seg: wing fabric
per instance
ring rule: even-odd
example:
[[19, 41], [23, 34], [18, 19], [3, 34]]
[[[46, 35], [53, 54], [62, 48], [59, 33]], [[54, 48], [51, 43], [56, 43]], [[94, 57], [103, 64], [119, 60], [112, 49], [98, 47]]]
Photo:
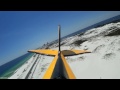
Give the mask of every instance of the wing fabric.
[[42, 49], [44, 50], [40, 49], [37, 49], [39, 50], [30, 50], [27, 52], [33, 52], [34, 53], [46, 55], [50, 56], [54, 56], [58, 54], [58, 51], [56, 50], [49, 50], [51, 49], [46, 50]]
[[91, 53], [89, 51], [85, 50], [63, 50], [62, 53], [64, 56], [69, 56], [81, 54], [86, 53]]

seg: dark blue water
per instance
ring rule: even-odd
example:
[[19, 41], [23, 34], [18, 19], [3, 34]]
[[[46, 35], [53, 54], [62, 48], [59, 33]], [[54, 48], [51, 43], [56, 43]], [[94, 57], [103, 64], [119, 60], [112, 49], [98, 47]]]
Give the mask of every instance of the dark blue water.
[[116, 15], [118, 16], [115, 16], [111, 18], [104, 20], [95, 24], [89, 26], [83, 29], [81, 29], [73, 33], [66, 36], [62, 37], [62, 39], [73, 36], [77, 34], [79, 34], [88, 30], [93, 29], [91, 28], [96, 28], [102, 26], [106, 24], [113, 23], [120, 22], [120, 15]]
[[[62, 39], [73, 36], [77, 34], [79, 34], [83, 32], [86, 32], [87, 30], [91, 30], [90, 29], [99, 27], [109, 23], [113, 23], [120, 22], [120, 15], [116, 15], [118, 16], [115, 16], [111, 18], [104, 20], [95, 24], [89, 26], [85, 28], [84, 28], [72, 33], [61, 38]], [[55, 40], [52, 42], [50, 43], [55, 43], [59, 41], [57, 40], [59, 39]]]
[[[0, 66], [0, 78], [5, 73], [8, 72], [11, 68], [13, 68], [15, 65], [18, 65], [20, 62], [23, 62], [23, 60], [25, 60], [25, 58], [27, 58], [33, 55], [32, 53], [27, 53], [27, 54], [21, 56], [13, 60]], [[16, 70], [19, 66], [16, 67]], [[27, 61], [28, 59], [26, 59]], [[25, 62], [25, 61], [24, 61]], [[15, 68], [14, 68], [15, 69]]]

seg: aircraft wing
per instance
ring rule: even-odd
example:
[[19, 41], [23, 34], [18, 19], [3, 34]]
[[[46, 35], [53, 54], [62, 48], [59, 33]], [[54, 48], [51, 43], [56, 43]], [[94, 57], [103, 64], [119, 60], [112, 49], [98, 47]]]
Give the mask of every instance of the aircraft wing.
[[69, 56], [81, 54], [86, 53], [91, 53], [89, 51], [85, 50], [63, 50], [62, 53], [64, 56]]
[[30, 50], [27, 52], [33, 52], [34, 53], [46, 55], [50, 56], [54, 56], [58, 54], [58, 51], [57, 50], [53, 50], [47, 49], [49, 50], [45, 49], [46, 50], [42, 49], [37, 49], [39, 50]]

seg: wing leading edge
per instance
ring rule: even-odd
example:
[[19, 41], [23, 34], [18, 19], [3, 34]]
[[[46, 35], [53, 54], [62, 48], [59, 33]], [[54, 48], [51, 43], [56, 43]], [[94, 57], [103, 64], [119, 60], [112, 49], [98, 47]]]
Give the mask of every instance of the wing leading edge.
[[30, 52], [40, 54], [51, 56], [54, 56], [58, 54], [58, 51], [56, 50], [48, 50], [50, 49], [46, 50], [42, 49], [44, 50], [40, 49], [37, 49], [39, 50], [31, 50], [27, 51]]

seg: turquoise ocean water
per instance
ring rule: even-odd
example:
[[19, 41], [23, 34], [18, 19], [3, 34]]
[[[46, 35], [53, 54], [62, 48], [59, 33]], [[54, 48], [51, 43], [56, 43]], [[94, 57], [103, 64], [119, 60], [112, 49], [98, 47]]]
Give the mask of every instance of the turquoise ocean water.
[[25, 63], [35, 54], [31, 53], [28, 53], [26, 54], [21, 56], [13, 60], [11, 60], [11, 61], [0, 66], [0, 79], [6, 79], [12, 75], [12, 73], [13, 75], [15, 71]]

